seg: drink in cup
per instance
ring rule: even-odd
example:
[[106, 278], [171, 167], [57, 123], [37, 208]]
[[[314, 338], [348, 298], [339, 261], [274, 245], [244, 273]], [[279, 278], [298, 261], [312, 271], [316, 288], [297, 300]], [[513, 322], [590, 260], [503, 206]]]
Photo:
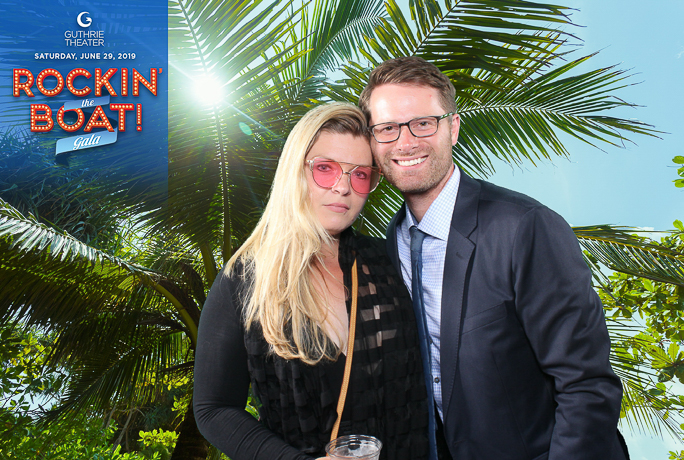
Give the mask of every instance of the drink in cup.
[[331, 459], [340, 460], [378, 460], [382, 446], [382, 442], [373, 436], [359, 435], [345, 435], [337, 438], [330, 442], [326, 446], [326, 453]]

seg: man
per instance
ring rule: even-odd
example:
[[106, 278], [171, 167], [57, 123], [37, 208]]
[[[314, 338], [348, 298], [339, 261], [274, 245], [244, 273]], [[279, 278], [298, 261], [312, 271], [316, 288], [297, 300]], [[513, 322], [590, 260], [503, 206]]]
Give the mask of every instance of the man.
[[591, 276], [573, 232], [561, 217], [531, 198], [467, 176], [453, 164], [452, 147], [458, 140], [460, 120], [456, 113], [454, 85], [435, 66], [417, 57], [388, 60], [373, 71], [358, 103], [369, 119], [372, 152], [385, 177], [402, 192], [406, 202], [391, 222], [387, 233], [389, 253], [412, 293], [421, 339], [429, 397], [435, 409], [430, 438], [434, 458], [460, 460], [604, 460], [629, 458], [617, 429], [622, 391], [621, 384], [609, 365], [610, 343], [600, 302], [591, 285]]

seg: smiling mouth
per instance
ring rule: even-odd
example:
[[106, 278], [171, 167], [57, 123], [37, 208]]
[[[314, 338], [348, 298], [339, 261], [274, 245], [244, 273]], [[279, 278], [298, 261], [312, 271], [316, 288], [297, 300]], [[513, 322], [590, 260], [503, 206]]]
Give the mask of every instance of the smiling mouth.
[[394, 161], [400, 166], [412, 166], [417, 165], [423, 162], [428, 158], [426, 157], [419, 157], [421, 158], [416, 158], [409, 160], [401, 160], [395, 159]]

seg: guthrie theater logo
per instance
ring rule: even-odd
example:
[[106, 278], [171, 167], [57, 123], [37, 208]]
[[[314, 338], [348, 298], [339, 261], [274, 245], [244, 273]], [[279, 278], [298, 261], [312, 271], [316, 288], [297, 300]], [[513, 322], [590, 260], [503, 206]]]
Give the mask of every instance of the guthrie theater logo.
[[104, 31], [88, 30], [93, 21], [88, 12], [85, 11], [78, 14], [77, 18], [77, 22], [79, 26], [86, 30], [66, 30], [64, 34], [66, 46], [104, 46]]

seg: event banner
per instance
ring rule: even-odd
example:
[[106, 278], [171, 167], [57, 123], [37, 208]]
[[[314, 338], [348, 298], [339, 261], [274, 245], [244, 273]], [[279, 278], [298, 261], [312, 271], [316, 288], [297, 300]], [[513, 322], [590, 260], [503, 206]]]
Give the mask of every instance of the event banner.
[[0, 4], [0, 127], [4, 137], [13, 136], [52, 154], [56, 165], [68, 168], [101, 168], [105, 180], [119, 181], [123, 178], [136, 178], [134, 186], [142, 190], [161, 192], [166, 188], [168, 155], [168, 2], [161, 0], [103, 2], [89, 1], [22, 0], [18, 2]]

